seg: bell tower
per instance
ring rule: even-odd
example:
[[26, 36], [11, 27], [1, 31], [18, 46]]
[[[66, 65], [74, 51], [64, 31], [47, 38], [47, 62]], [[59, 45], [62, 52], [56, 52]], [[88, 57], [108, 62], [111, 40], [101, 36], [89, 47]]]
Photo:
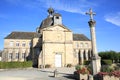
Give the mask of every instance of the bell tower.
[[54, 11], [54, 9], [50, 7], [48, 10], [49, 16], [49, 17], [53, 17]]
[[59, 13], [55, 13], [53, 17], [53, 25], [60, 24], [62, 24], [62, 18], [60, 14]]

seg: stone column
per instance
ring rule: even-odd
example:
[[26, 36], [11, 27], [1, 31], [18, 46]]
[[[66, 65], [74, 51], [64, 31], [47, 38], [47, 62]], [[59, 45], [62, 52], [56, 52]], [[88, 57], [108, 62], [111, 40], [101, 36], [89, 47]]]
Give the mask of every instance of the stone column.
[[85, 55], [87, 61], [88, 59], [88, 50], [85, 50]]
[[19, 52], [19, 61], [23, 60], [22, 59], [22, 49], [20, 47]]
[[81, 64], [83, 64], [84, 60], [83, 56], [84, 50], [80, 50], [80, 52]]
[[87, 23], [89, 23], [91, 35], [92, 47], [92, 55], [93, 53], [92, 59], [92, 63], [91, 61], [92, 65], [91, 63], [92, 67], [92, 71], [93, 75], [98, 74], [96, 73], [100, 72], [101, 66], [101, 58], [99, 57], [97, 52], [96, 41], [95, 28], [96, 21], [92, 20], [91, 20]]
[[87, 23], [89, 23], [91, 35], [91, 39], [92, 43], [91, 41], [92, 49], [92, 51], [94, 55], [97, 55], [97, 52], [96, 41], [95, 28], [95, 26], [96, 22], [94, 21], [90, 21]]
[[79, 54], [79, 50], [77, 48], [75, 51], [75, 54], [77, 58], [77, 62], [75, 62], [79, 64], [79, 57], [81, 57], [77, 54]]
[[92, 68], [92, 71], [93, 75], [98, 74], [96, 73], [100, 72], [101, 64], [101, 58], [98, 56], [96, 44], [96, 39], [95, 28], [96, 22], [97, 21], [93, 20], [93, 17], [96, 13], [93, 12], [91, 8], [88, 13], [87, 11], [86, 14], [90, 15], [90, 21], [88, 22], [89, 24], [91, 36], [91, 40], [92, 50], [92, 55], [93, 53], [92, 57], [91, 61], [92, 60], [91, 64]]
[[16, 57], [15, 53], [16, 55], [15, 50], [14, 48], [12, 54], [13, 52], [12, 57], [13, 58], [12, 61], [15, 61]]

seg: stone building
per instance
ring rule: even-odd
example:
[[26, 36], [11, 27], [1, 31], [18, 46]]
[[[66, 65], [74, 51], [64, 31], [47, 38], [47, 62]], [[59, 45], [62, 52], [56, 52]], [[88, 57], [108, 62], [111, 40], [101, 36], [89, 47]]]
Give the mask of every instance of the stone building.
[[78, 64], [83, 64], [84, 60], [89, 60], [91, 57], [91, 40], [90, 40], [83, 34], [75, 34], [62, 23], [62, 18], [61, 14], [57, 13], [56, 14], [52, 8], [49, 8], [48, 11], [49, 14], [45, 20], [43, 20], [39, 27], [36, 30], [36, 32], [13, 32], [4, 38], [4, 49], [2, 57], [3, 62], [4, 61], [22, 61], [31, 60], [33, 61], [33, 65], [36, 66], [40, 67], [40, 66], [44, 67], [45, 65], [49, 65], [52, 67], [63, 67], [68, 65], [69, 64], [75, 65]]

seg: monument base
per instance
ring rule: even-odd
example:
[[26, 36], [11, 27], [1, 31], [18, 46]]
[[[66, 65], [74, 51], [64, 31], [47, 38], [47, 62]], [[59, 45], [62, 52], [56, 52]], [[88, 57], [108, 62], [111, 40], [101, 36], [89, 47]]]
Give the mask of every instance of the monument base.
[[100, 72], [101, 68], [101, 57], [97, 56], [99, 55], [94, 55], [91, 59], [91, 64], [92, 70], [92, 74], [95, 75], [99, 72]]

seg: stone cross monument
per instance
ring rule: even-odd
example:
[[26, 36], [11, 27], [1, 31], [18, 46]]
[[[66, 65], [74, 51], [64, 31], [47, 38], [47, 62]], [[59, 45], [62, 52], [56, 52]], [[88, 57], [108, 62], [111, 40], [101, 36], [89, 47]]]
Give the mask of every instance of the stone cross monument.
[[91, 59], [92, 73], [94, 75], [98, 73], [99, 71], [100, 73], [101, 65], [101, 59], [98, 55], [96, 43], [96, 39], [95, 28], [96, 21], [92, 19], [94, 18], [93, 17], [95, 14], [92, 10], [91, 8], [88, 13], [87, 11], [86, 14], [90, 15], [90, 19], [88, 23], [89, 23], [91, 36], [92, 52], [92, 54], [93, 54]]

